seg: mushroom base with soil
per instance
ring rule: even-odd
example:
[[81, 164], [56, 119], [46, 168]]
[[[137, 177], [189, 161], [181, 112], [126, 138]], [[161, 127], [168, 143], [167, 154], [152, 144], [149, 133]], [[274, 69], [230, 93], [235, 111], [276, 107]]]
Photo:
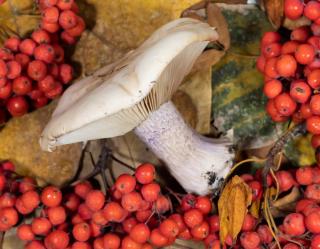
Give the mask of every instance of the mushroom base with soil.
[[231, 168], [232, 160], [234, 153], [231, 147], [231, 143], [225, 139], [211, 139], [200, 135], [189, 126], [185, 122], [183, 118], [171, 101], [162, 104], [159, 109], [150, 114], [148, 118], [137, 127], [135, 128], [134, 132], [159, 158], [165, 162], [170, 172], [186, 191], [193, 192], [202, 195], [217, 191]]

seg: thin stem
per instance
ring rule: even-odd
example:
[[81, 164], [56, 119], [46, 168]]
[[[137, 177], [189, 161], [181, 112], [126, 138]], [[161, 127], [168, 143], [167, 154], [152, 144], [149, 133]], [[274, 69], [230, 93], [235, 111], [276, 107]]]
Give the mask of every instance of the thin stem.
[[118, 159], [113, 155], [111, 155], [111, 157], [112, 159], [120, 164], [125, 167], [132, 171], [135, 171], [136, 169], [128, 164], [124, 162], [119, 159]]
[[287, 142], [300, 134], [305, 130], [305, 125], [304, 123], [300, 123], [288, 131], [282, 136], [279, 139], [274, 145], [268, 153], [266, 162], [262, 172], [263, 180], [263, 185], [266, 190], [267, 186], [267, 176], [270, 170], [275, 168], [274, 161], [275, 161], [275, 157], [282, 151]]

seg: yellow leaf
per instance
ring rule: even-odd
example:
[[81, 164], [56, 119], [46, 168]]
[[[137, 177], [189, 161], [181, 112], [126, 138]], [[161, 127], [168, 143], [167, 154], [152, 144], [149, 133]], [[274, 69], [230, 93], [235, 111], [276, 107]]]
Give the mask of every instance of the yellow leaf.
[[258, 199], [259, 200], [255, 200], [252, 204], [250, 208], [250, 214], [254, 216], [255, 218], [259, 218], [261, 203], [262, 202]]
[[219, 199], [218, 204], [218, 208], [220, 220], [220, 240], [223, 244], [229, 234], [234, 240], [240, 232], [245, 216], [248, 211], [248, 207], [252, 201], [252, 194], [251, 190], [247, 184], [238, 176], [234, 176], [225, 187]]

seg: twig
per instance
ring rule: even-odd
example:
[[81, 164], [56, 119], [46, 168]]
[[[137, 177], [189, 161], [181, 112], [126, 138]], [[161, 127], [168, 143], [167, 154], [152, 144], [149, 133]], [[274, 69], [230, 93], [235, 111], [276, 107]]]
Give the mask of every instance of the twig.
[[111, 155], [111, 157], [112, 159], [120, 164], [125, 167], [132, 171], [135, 171], [135, 168], [124, 162], [117, 158], [113, 155]]
[[272, 169], [273, 169], [275, 165], [274, 164], [275, 158], [283, 149], [287, 142], [300, 134], [305, 130], [305, 125], [304, 123], [300, 123], [287, 132], [282, 136], [279, 139], [274, 145], [269, 152], [267, 156], [267, 160], [264, 167], [262, 171], [263, 183], [264, 190], [268, 187], [267, 184], [267, 176], [271, 168]]

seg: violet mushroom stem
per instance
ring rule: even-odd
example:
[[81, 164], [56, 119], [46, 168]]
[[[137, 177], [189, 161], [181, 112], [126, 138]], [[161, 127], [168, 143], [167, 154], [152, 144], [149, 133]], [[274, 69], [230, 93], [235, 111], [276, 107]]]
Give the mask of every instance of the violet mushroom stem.
[[172, 96], [191, 69], [194, 63], [210, 41], [218, 40], [218, 35], [215, 29], [200, 21], [188, 18], [181, 18], [168, 23], [159, 29], [137, 49], [129, 53], [117, 62], [102, 68], [94, 74], [74, 84], [64, 92], [52, 117], [41, 135], [40, 144], [43, 149], [51, 151], [56, 146], [95, 139], [108, 138], [123, 135], [132, 130], [145, 142], [156, 155], [165, 162], [170, 172], [187, 191], [199, 194], [205, 194], [218, 190], [222, 181], [229, 171], [234, 154], [230, 147], [231, 143], [224, 139], [212, 140], [199, 135], [185, 123], [183, 119], [170, 100]]
[[218, 191], [225, 177], [228, 173], [233, 163], [234, 154], [231, 143], [226, 139], [210, 139], [199, 134], [189, 126], [171, 101], [161, 105], [158, 110], [150, 114], [148, 119], [141, 123], [134, 131], [137, 136], [161, 159], [165, 162], [168, 167], [170, 172], [186, 191], [204, 195], [209, 193]]

